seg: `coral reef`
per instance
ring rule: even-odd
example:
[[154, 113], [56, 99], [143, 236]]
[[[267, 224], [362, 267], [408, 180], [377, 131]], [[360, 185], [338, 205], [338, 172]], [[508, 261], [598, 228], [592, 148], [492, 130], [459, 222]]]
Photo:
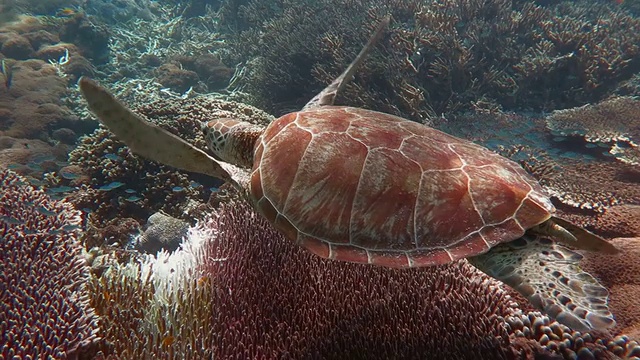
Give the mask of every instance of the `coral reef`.
[[[631, 358], [640, 356], [640, 346], [626, 336], [613, 337], [604, 333], [577, 333], [537, 313], [524, 311], [518, 308], [501, 284], [476, 270], [463, 261], [444, 266], [403, 271], [320, 259], [285, 239], [243, 201], [224, 204], [207, 220], [192, 229], [181, 250], [173, 255], [160, 254], [158, 260], [147, 259], [130, 264], [114, 266], [92, 282], [92, 302], [101, 316], [105, 341], [100, 358], [145, 358], [188, 359], [206, 357], [280, 358], [385, 359], [392, 358], [521, 359], [582, 358], [607, 359], [626, 355]], [[193, 355], [193, 348], [201, 352]]]
[[302, 105], [343, 70], [360, 48], [374, 24], [386, 13], [392, 14], [394, 21], [386, 37], [338, 102], [384, 111], [421, 121], [430, 114], [440, 114], [477, 107], [494, 108], [526, 108], [550, 110], [581, 105], [599, 100], [615, 90], [618, 83], [628, 79], [640, 69], [640, 20], [622, 11], [588, 2], [565, 2], [543, 6], [502, 0], [486, 1], [462, 1], [450, 0], [428, 3], [412, 0], [395, 0], [382, 5], [372, 0], [345, 2], [334, 0], [313, 1], [282, 0], [272, 7], [265, 7], [261, 1], [229, 2], [222, 9], [222, 26], [232, 28], [228, 51], [231, 62], [246, 61], [245, 76], [237, 85], [254, 96], [255, 105], [277, 114]]
[[592, 105], [586, 105], [582, 107], [556, 111], [546, 118], [547, 125], [553, 134], [566, 137], [576, 137], [586, 142], [602, 148], [609, 149], [609, 153], [618, 160], [633, 165], [640, 165], [640, 99], [629, 97], [614, 97]]
[[11, 88], [7, 91], [0, 92], [0, 111], [4, 111], [4, 115], [0, 115], [0, 134], [17, 138], [46, 139], [47, 133], [53, 131], [53, 126], [63, 124], [71, 124], [78, 119], [60, 100], [68, 93], [65, 80], [59, 77], [54, 67], [40, 60], [32, 59], [14, 63], [13, 68], [13, 80]]
[[[206, 203], [212, 187], [220, 184], [218, 180], [195, 174], [187, 174], [159, 164], [145, 160], [133, 154], [106, 129], [101, 127], [92, 134], [82, 139], [78, 145], [69, 155], [69, 164], [79, 166], [91, 180], [69, 199], [80, 209], [85, 208], [92, 210], [90, 217], [93, 225], [103, 228], [106, 222], [114, 218], [133, 218], [144, 224], [149, 216], [158, 211], [162, 211], [171, 216], [191, 221], [204, 215], [200, 210], [200, 205]], [[201, 131], [201, 125], [212, 119], [227, 117], [234, 117], [242, 120], [266, 123], [272, 120], [271, 116], [259, 110], [243, 104], [215, 99], [211, 97], [201, 97], [192, 99], [172, 99], [160, 100], [137, 107], [136, 111], [171, 132], [178, 135], [202, 149], [207, 149]], [[69, 186], [71, 181], [59, 176], [55, 186]]]
[[137, 240], [135, 245], [142, 253], [151, 254], [153, 255], [162, 250], [171, 252], [176, 250], [186, 235], [189, 228], [189, 223], [185, 221], [168, 216], [159, 212], [151, 215], [147, 221], [146, 228]]
[[611, 311], [616, 315], [617, 325], [616, 332], [627, 334], [633, 338], [640, 339], [640, 309], [637, 305], [637, 300], [640, 295], [640, 267], [637, 260], [640, 255], [640, 233], [636, 233], [633, 238], [616, 238], [611, 241], [621, 252], [615, 256], [604, 256], [599, 254], [585, 253], [585, 259], [582, 264], [583, 268], [598, 278], [601, 283], [610, 290], [609, 300]]
[[50, 199], [42, 192], [27, 184], [25, 179], [10, 171], [2, 170], [0, 176], [0, 270], [0, 358], [74, 358], [84, 349], [97, 340], [97, 319], [90, 305], [86, 289], [89, 278], [89, 269], [82, 254], [82, 246], [78, 240], [81, 222], [80, 213], [67, 203]]

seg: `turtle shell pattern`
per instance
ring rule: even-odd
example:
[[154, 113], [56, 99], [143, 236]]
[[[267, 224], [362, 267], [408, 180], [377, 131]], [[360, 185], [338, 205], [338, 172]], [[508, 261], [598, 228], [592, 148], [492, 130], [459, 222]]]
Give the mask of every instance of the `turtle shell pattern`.
[[325, 258], [395, 267], [430, 266], [484, 253], [497, 244], [519, 238], [527, 229], [548, 219], [555, 210], [538, 183], [517, 164], [481, 146], [405, 119], [387, 114], [351, 107], [326, 106], [288, 114], [271, 123], [256, 144], [254, 162], [250, 180], [250, 192], [257, 208], [285, 235], [313, 253]]

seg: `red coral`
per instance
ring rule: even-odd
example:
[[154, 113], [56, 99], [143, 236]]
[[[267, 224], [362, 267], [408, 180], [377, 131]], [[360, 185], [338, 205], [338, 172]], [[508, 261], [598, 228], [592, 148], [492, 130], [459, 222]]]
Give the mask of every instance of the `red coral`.
[[81, 349], [96, 340], [96, 318], [93, 311], [89, 306], [86, 290], [86, 284], [89, 276], [88, 267], [81, 253], [82, 247], [77, 238], [79, 234], [80, 214], [67, 203], [51, 200], [42, 192], [26, 184], [26, 180], [9, 171], [2, 171], [0, 175], [0, 255], [0, 345], [0, 358], [54, 358], [59, 359], [76, 356]]

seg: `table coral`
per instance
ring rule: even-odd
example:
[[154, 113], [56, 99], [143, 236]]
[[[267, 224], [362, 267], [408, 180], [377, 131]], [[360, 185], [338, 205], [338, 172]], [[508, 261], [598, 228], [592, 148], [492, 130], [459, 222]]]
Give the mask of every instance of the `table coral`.
[[0, 176], [0, 285], [0, 357], [9, 359], [16, 358], [76, 358], [81, 350], [96, 341], [97, 319], [89, 303], [86, 288], [89, 277], [89, 269], [82, 255], [82, 246], [78, 240], [81, 222], [80, 213], [67, 203], [52, 200], [43, 192], [27, 185], [26, 180], [9, 171], [2, 170]]
[[609, 149], [609, 153], [618, 160], [633, 165], [640, 165], [640, 100], [632, 97], [615, 97], [592, 105], [586, 105], [582, 107], [556, 111], [547, 117], [546, 122], [549, 129], [556, 134], [567, 137], [581, 137], [585, 142], [595, 144], [605, 149]]

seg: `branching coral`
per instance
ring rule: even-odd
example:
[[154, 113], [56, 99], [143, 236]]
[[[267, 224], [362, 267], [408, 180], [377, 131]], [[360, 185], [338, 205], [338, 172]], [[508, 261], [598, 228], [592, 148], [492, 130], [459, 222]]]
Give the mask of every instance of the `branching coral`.
[[0, 358], [74, 358], [85, 347], [96, 341], [97, 319], [89, 303], [86, 288], [89, 276], [89, 269], [82, 254], [82, 246], [78, 240], [81, 222], [80, 213], [67, 203], [51, 200], [41, 191], [27, 185], [26, 180], [9, 171], [0, 171], [0, 283]]
[[[211, 218], [192, 229], [188, 240], [174, 257], [161, 254], [157, 261], [146, 261], [139, 265], [129, 265], [126, 273], [119, 267], [114, 267], [93, 283], [93, 300], [104, 321], [106, 331], [103, 335], [113, 346], [104, 348], [106, 357], [156, 357], [169, 359], [216, 358], [282, 358], [383, 359], [396, 358], [495, 359], [574, 358], [578, 355], [588, 358], [606, 359], [625, 354], [637, 357], [640, 350], [636, 343], [627, 338], [614, 339], [606, 334], [580, 334], [558, 324], [539, 314], [519, 310], [501, 284], [479, 272], [463, 261], [445, 266], [401, 271], [363, 265], [323, 260], [288, 241], [244, 202], [222, 204]], [[193, 349], [201, 351], [194, 356]]]
[[553, 109], [574, 106], [595, 101], [613, 90], [618, 82], [628, 79], [640, 66], [640, 21], [622, 12], [599, 6], [599, 12], [589, 10], [590, 3], [552, 5], [548, 8], [502, 0], [442, 1], [426, 3], [414, 0], [394, 0], [383, 4], [370, 0], [343, 2], [335, 0], [312, 1], [298, 0], [281, 0], [266, 8], [261, 1], [248, 1], [243, 7], [236, 1], [228, 1], [222, 12], [231, 12], [222, 19], [224, 25], [235, 27], [230, 44], [231, 59], [247, 61], [247, 74], [241, 83], [260, 106], [278, 113], [301, 106], [343, 70], [359, 49], [373, 26], [386, 13], [392, 13], [394, 22], [378, 49], [358, 73], [357, 78], [345, 92], [340, 101], [422, 120], [431, 110], [436, 114], [472, 108], [480, 103], [487, 107]]
[[[187, 174], [159, 164], [145, 160], [132, 154], [129, 149], [104, 128], [100, 128], [92, 134], [82, 139], [79, 145], [69, 154], [69, 162], [80, 167], [91, 180], [88, 186], [84, 186], [70, 199], [80, 208], [87, 208], [93, 210], [92, 219], [96, 225], [104, 225], [109, 218], [133, 218], [144, 224], [151, 214], [161, 210], [174, 217], [183, 218], [187, 212], [189, 220], [200, 215], [198, 205], [206, 202], [212, 186], [220, 184], [214, 179], [194, 174]], [[252, 107], [238, 103], [219, 100], [209, 97], [201, 97], [192, 99], [161, 100], [138, 107], [136, 111], [173, 133], [193, 143], [199, 148], [207, 149], [201, 133], [202, 123], [218, 118], [233, 117], [241, 120], [265, 123], [270, 121], [272, 117], [261, 111]], [[69, 185], [69, 180], [60, 177], [58, 185]]]

